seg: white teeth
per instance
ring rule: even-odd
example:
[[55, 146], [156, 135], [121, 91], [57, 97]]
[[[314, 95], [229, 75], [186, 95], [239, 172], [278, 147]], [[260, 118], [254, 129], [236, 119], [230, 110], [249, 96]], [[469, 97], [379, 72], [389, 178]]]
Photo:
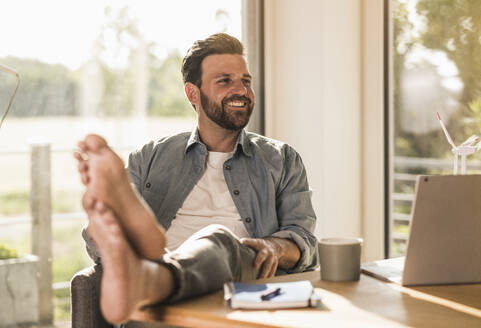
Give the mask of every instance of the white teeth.
[[245, 106], [245, 103], [240, 101], [232, 101], [227, 104], [227, 105], [235, 107], [241, 107]]

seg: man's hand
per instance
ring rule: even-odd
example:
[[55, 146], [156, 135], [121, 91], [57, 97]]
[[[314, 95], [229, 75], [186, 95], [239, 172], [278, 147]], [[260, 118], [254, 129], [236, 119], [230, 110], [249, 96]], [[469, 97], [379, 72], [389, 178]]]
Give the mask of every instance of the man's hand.
[[242, 244], [250, 247], [257, 251], [257, 255], [254, 261], [254, 269], [260, 269], [262, 265], [262, 271], [259, 278], [268, 278], [274, 276], [277, 269], [279, 263], [280, 253], [280, 249], [279, 245], [270, 240], [266, 239], [250, 238], [242, 238], [241, 240]]

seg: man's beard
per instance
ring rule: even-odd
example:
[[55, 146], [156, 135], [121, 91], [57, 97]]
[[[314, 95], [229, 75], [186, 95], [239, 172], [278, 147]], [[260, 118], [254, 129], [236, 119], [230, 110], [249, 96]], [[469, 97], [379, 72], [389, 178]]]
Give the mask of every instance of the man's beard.
[[[221, 127], [228, 130], [237, 131], [243, 129], [248, 124], [254, 105], [248, 97], [235, 95], [228, 98], [224, 98], [222, 101], [221, 106], [213, 102], [200, 90], [201, 104], [206, 114], [209, 118], [211, 120]], [[226, 111], [225, 107], [228, 102], [236, 100], [243, 101], [247, 103], [247, 110], [243, 111]]]

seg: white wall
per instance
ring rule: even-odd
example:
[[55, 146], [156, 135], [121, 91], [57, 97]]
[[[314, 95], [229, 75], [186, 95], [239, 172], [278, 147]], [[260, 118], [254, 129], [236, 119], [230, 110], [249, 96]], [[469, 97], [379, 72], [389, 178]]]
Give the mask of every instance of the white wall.
[[363, 168], [361, 151], [363, 146], [362, 85], [362, 2], [353, 0], [265, 0], [265, 69], [266, 135], [290, 143], [301, 155], [307, 168], [310, 185], [314, 192], [313, 201], [318, 220], [316, 234], [319, 238], [329, 236], [363, 236], [363, 230]]
[[383, 61], [384, 51], [384, 39], [383, 0], [363, 0], [362, 13], [362, 91], [363, 104], [362, 117], [362, 174], [362, 235], [365, 241], [364, 246], [365, 260], [376, 260], [384, 257], [384, 164], [384, 114], [384, 65]]

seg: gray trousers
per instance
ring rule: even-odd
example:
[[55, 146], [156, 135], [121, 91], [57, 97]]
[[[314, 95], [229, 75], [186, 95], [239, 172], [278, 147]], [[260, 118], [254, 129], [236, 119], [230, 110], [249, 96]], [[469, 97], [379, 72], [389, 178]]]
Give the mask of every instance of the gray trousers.
[[169, 296], [167, 300], [161, 303], [172, 303], [187, 298], [204, 294], [221, 289], [225, 282], [252, 280], [258, 278], [259, 270], [254, 269], [253, 265], [256, 253], [253, 249], [242, 244], [239, 239], [226, 228], [220, 225], [210, 225], [194, 234], [175, 250], [164, 255], [157, 263], [167, 266], [173, 273], [176, 283], [173, 294]]

